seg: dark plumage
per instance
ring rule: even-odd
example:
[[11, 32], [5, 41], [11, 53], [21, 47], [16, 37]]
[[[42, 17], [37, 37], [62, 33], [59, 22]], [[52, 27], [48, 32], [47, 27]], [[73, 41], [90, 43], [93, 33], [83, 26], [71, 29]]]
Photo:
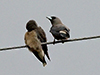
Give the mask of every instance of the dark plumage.
[[[44, 42], [48, 42], [47, 41], [46, 35], [44, 31], [41, 27], [38, 27], [37, 23], [33, 20], [31, 20], [27, 23], [26, 28], [28, 28], [30, 32], [30, 30], [32, 30], [36, 31], [38, 39], [42, 42], [40, 43]], [[47, 45], [45, 44], [46, 45], [42, 45], [42, 49], [43, 49], [45, 54], [50, 61], [50, 57], [49, 57]]]
[[69, 35], [70, 29], [64, 25], [58, 17], [52, 16], [51, 17], [47, 17], [45, 18], [49, 19], [52, 25], [51, 29], [50, 27], [50, 32], [51, 32], [54, 38], [54, 43], [55, 41], [55, 39], [60, 40], [66, 39], [70, 38], [70, 33]]

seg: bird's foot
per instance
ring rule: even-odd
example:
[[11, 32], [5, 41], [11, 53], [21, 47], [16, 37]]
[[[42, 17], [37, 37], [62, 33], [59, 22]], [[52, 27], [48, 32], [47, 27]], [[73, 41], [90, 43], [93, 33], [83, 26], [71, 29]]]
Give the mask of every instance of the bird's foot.
[[53, 45], [55, 45], [55, 40], [54, 38]]
[[64, 44], [64, 40], [62, 40], [62, 44]]

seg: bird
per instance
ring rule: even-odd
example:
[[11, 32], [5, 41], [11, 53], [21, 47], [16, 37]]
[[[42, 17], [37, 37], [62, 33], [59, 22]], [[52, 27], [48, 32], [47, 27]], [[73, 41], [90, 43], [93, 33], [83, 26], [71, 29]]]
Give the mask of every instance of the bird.
[[[37, 36], [41, 43], [46, 42], [47, 42], [46, 34], [45, 33], [43, 29], [39, 26], [37, 24], [35, 20], [29, 20], [26, 25], [26, 28], [30, 30], [34, 30], [37, 34]], [[41, 45], [44, 52], [44, 53], [50, 61], [51, 61], [50, 57], [49, 57], [47, 44], [43, 44], [45, 45]]]
[[70, 34], [70, 29], [62, 23], [60, 19], [58, 17], [54, 16], [48, 16], [46, 17], [49, 21], [50, 19], [50, 21], [52, 25], [52, 27], [50, 29], [50, 33], [53, 35], [54, 39], [53, 44], [55, 44], [55, 39], [58, 40], [62, 40], [62, 42], [63, 44], [65, 39], [66, 40], [71, 37], [70, 36], [69, 32]]
[[37, 33], [33, 30], [29, 28], [26, 29], [29, 31], [26, 32], [24, 37], [25, 43], [29, 50], [30, 51], [35, 55], [38, 59], [39, 60], [42, 62], [43, 66], [46, 66], [47, 64], [46, 60], [45, 62], [45, 58], [44, 55], [45, 57], [44, 52], [42, 48], [41, 43], [37, 36]]

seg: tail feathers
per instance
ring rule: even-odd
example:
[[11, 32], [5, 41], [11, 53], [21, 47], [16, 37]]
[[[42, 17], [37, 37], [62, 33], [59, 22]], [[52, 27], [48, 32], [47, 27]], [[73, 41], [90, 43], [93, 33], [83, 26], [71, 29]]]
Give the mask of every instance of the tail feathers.
[[45, 55], [47, 56], [48, 60], [50, 60], [50, 57], [49, 57], [47, 45], [42, 45], [42, 49], [43, 49]]
[[33, 53], [38, 59], [39, 60], [43, 63], [43, 67], [44, 66], [47, 64], [44, 56], [41, 56], [37, 53], [39, 52], [33, 52]]
[[43, 62], [43, 66], [44, 68], [47, 64], [44, 57], [43, 56], [43, 60], [42, 64]]
[[47, 57], [49, 60], [50, 62], [51, 60], [48, 53], [49, 52], [47, 52], [45, 53]]
[[48, 63], [43, 63], [43, 67], [45, 67], [47, 64]]

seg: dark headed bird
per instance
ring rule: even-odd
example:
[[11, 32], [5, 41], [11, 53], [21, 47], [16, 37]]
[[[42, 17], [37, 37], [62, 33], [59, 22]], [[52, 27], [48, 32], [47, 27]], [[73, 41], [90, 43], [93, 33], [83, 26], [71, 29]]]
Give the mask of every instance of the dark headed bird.
[[30, 52], [31, 51], [43, 64], [44, 67], [46, 64], [47, 64], [45, 60], [45, 56], [44, 58], [45, 55], [43, 50], [42, 49], [41, 43], [37, 36], [37, 33], [33, 30], [29, 28], [26, 27], [27, 31], [28, 30], [25, 34], [24, 40], [25, 38], [25, 43], [27, 46]]
[[45, 60], [44, 53], [44, 51], [42, 49], [40, 40], [37, 38], [37, 35], [35, 31], [33, 30], [26, 29], [29, 31], [25, 33], [25, 37], [24, 40], [25, 38], [25, 43], [27, 46], [30, 52], [31, 51], [43, 64], [44, 67], [46, 64], [47, 64]]
[[[39, 39], [41, 43], [43, 42], [47, 42], [46, 34], [45, 33], [43, 29], [37, 25], [37, 23], [33, 20], [31, 20], [27, 23], [26, 28], [30, 30], [28, 31], [32, 30], [36, 31], [38, 39]], [[42, 49], [43, 49], [45, 54], [50, 61], [50, 57], [49, 57], [47, 45], [45, 44], [46, 45], [42, 45]]]
[[[51, 29], [50, 27], [50, 32], [51, 32], [54, 38], [54, 42], [55, 44], [55, 39], [60, 40], [64, 41], [62, 40], [70, 38], [70, 33], [69, 35], [70, 29], [64, 25], [58, 17], [52, 16], [51, 17], [49, 16], [45, 18], [49, 19], [52, 25]], [[63, 41], [62, 43], [64, 43]]]

